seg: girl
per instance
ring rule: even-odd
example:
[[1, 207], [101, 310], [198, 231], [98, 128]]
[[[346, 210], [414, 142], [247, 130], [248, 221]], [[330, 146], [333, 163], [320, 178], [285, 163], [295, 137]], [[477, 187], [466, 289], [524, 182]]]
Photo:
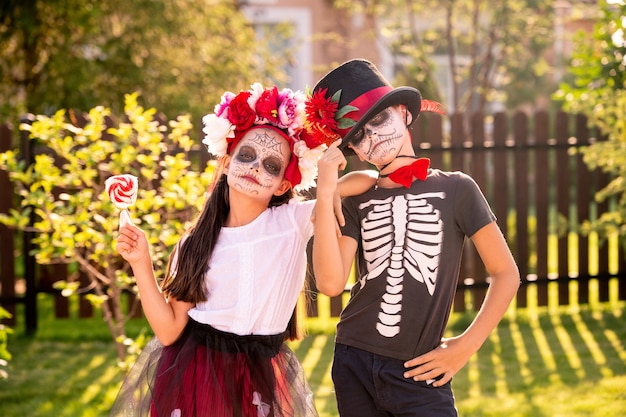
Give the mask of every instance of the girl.
[[[204, 117], [205, 140], [210, 152], [222, 158], [223, 170], [195, 223], [174, 249], [165, 278], [160, 287], [156, 283], [147, 238], [140, 229], [132, 225], [121, 228], [116, 249], [130, 263], [137, 282], [144, 312], [156, 336], [147, 346], [124, 383], [110, 415], [169, 417], [205, 416], [217, 417], [317, 416], [311, 392], [298, 360], [284, 342], [298, 337], [294, 309], [303, 286], [306, 268], [306, 245], [313, 232], [311, 218], [315, 201], [300, 201], [294, 198], [294, 189], [305, 189], [314, 184], [317, 160], [326, 146], [301, 140], [305, 111], [304, 94], [286, 89], [266, 88], [254, 83], [251, 90], [224, 94], [214, 113]], [[365, 191], [374, 181], [364, 176], [341, 182], [340, 189], [350, 189], [351, 194]], [[335, 169], [342, 168], [346, 161], [336, 153], [325, 165]]]

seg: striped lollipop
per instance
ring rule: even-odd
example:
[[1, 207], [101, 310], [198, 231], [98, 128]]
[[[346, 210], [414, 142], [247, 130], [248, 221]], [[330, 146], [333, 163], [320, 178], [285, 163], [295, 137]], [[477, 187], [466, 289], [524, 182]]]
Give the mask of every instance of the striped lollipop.
[[137, 177], [127, 174], [109, 177], [105, 182], [105, 186], [107, 193], [113, 204], [121, 210], [120, 215], [120, 227], [132, 222], [127, 208], [135, 203], [137, 197], [138, 185]]

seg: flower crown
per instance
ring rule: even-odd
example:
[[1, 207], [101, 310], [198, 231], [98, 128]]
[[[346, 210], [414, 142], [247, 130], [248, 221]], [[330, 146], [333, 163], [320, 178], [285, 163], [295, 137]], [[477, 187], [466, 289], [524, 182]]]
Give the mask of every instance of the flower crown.
[[309, 135], [302, 135], [305, 123], [305, 106], [306, 97], [304, 93], [286, 88], [279, 92], [276, 86], [265, 88], [259, 83], [254, 83], [249, 90], [242, 91], [237, 94], [228, 91], [222, 95], [220, 103], [215, 106], [214, 113], [206, 115], [202, 119], [204, 126], [203, 131], [205, 135], [203, 142], [208, 148], [209, 153], [221, 157], [231, 152], [246, 132], [256, 126], [268, 125], [278, 129], [289, 143], [292, 155], [284, 177], [289, 180], [296, 191], [305, 190], [314, 186], [317, 175], [317, 162], [326, 148], [326, 142], [311, 142]]

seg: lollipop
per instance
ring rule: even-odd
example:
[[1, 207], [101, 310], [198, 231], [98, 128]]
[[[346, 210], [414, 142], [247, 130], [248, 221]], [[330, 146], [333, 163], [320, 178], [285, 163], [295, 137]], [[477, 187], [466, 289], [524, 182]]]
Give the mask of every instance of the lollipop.
[[138, 186], [137, 177], [127, 174], [123, 175], [118, 175], [110, 177], [105, 181], [106, 190], [113, 204], [121, 210], [120, 215], [120, 228], [127, 224], [132, 222], [130, 215], [127, 208], [135, 203], [137, 195]]

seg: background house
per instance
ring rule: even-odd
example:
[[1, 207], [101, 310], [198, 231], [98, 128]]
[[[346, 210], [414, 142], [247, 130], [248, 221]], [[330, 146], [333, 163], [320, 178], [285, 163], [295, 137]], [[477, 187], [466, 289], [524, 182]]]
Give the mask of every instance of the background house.
[[[388, 42], [381, 41], [380, 28], [395, 16], [387, 15], [374, 17], [363, 13], [351, 13], [333, 6], [334, 1], [324, 0], [244, 0], [239, 2], [242, 11], [254, 25], [259, 37], [267, 36], [278, 25], [288, 25], [293, 33], [290, 37], [277, 40], [274, 49], [277, 53], [292, 54], [288, 66], [285, 70], [290, 76], [289, 87], [294, 88], [312, 87], [330, 68], [349, 59], [360, 57], [373, 61], [393, 84], [400, 66], [407, 61], [391, 51]], [[595, 2], [556, 0], [549, 11], [552, 27], [550, 38], [552, 44], [548, 46], [541, 56], [549, 70], [545, 80], [552, 87], [556, 87], [564, 75], [572, 49], [572, 35], [580, 30], [591, 31], [594, 20]], [[455, 110], [453, 74], [447, 52], [443, 50], [435, 50], [429, 57], [433, 65], [431, 74], [436, 80], [442, 101], [450, 111]], [[535, 87], [541, 93], [526, 107], [545, 108], [550, 104], [550, 95], [555, 89], [546, 90], [545, 86], [526, 83], [531, 88]], [[443, 10], [433, 11], [427, 16], [417, 16], [416, 30], [424, 32], [430, 28], [435, 19], [445, 18]], [[464, 94], [466, 90], [476, 88], [457, 74], [459, 94]], [[494, 99], [485, 110], [490, 112], [505, 110], [505, 103]], [[457, 52], [456, 64], [462, 66], [469, 63], [470, 56]], [[396, 10], [401, 19], [405, 19], [404, 10]]]
[[301, 89], [307, 85], [311, 87], [329, 70], [336, 64], [358, 57], [368, 59], [380, 65], [386, 76], [393, 76], [389, 59], [383, 59], [384, 54], [370, 30], [371, 24], [366, 24], [366, 17], [362, 15], [350, 16], [347, 12], [335, 9], [332, 1], [322, 0], [245, 0], [239, 2], [242, 11], [253, 23], [259, 36], [263, 36], [275, 26], [286, 23], [291, 26], [293, 35], [290, 39], [284, 39], [275, 45], [277, 53], [294, 53], [289, 66], [285, 69], [292, 79], [287, 87]]

